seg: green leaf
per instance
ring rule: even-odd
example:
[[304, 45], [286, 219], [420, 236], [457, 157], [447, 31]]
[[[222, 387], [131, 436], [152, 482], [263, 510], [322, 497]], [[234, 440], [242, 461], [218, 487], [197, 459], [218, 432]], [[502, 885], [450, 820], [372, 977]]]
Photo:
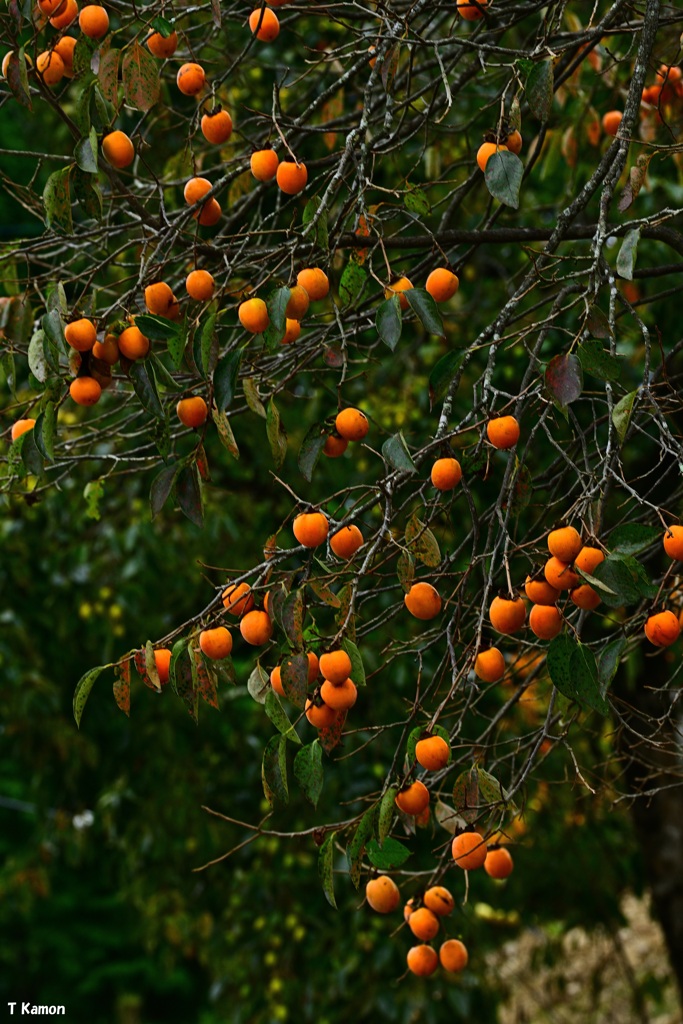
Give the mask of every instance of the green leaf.
[[86, 504], [85, 517], [97, 521], [101, 519], [100, 503], [104, 493], [105, 480], [101, 477], [87, 483], [84, 489], [83, 494]]
[[48, 283], [47, 308], [49, 312], [56, 311], [66, 315], [69, 308], [68, 302], [62, 280]]
[[368, 275], [366, 269], [352, 259], [347, 264], [342, 274], [339, 285], [339, 295], [342, 309], [353, 306], [357, 303], [366, 282]]
[[152, 340], [165, 341], [180, 336], [183, 332], [183, 328], [181, 324], [169, 320], [163, 317], [148, 313], [135, 316], [135, 324], [146, 337]]
[[341, 642], [341, 647], [347, 654], [351, 662], [351, 671], [350, 676], [357, 687], [366, 685], [366, 678], [365, 671], [361, 654], [355, 643], [346, 637]]
[[430, 567], [438, 566], [441, 561], [441, 553], [436, 537], [414, 513], [407, 524], [405, 534], [406, 545], [413, 556], [424, 564]]
[[79, 728], [84, 708], [94, 684], [96, 680], [104, 669], [111, 666], [106, 665], [90, 669], [80, 678], [76, 686], [73, 698], [73, 713], [77, 725]]
[[266, 351], [273, 352], [278, 350], [286, 329], [286, 310], [291, 294], [290, 287], [279, 287], [269, 294], [267, 301], [267, 307], [269, 319], [269, 324], [263, 335]]
[[242, 384], [243, 391], [246, 403], [252, 412], [264, 419], [267, 419], [267, 414], [259, 395], [257, 385], [253, 377], [243, 379]]
[[598, 677], [601, 696], [605, 696], [615, 676], [627, 645], [626, 638], [622, 636], [611, 642], [604, 648], [600, 655], [598, 662]]
[[662, 534], [661, 528], [637, 523], [625, 523], [612, 530], [608, 538], [607, 545], [613, 554], [630, 555], [635, 555], [647, 549], [655, 542], [661, 542]]
[[54, 402], [48, 402], [42, 412], [37, 417], [33, 432], [36, 445], [41, 455], [50, 462], [54, 462], [54, 442], [57, 422], [56, 407]]
[[59, 355], [66, 347], [64, 336], [62, 318], [57, 308], [42, 316], [41, 323], [44, 334], [44, 354], [46, 361], [52, 370], [59, 371]]
[[153, 371], [155, 379], [158, 385], [174, 392], [178, 392], [182, 390], [182, 385], [168, 370], [157, 353], [151, 352], [147, 358], [147, 361]]
[[637, 391], [632, 391], [623, 397], [614, 408], [612, 414], [612, 420], [618, 435], [620, 443], [623, 444], [629, 427], [632, 410], [637, 395]]
[[126, 102], [131, 106], [142, 111], [147, 111], [158, 101], [160, 94], [160, 78], [157, 64], [149, 51], [140, 46], [137, 42], [133, 42], [132, 46], [128, 46], [125, 51], [122, 64], [122, 78]]
[[574, 639], [568, 634], [561, 634], [550, 642], [547, 654], [547, 666], [552, 682], [563, 695], [579, 704], [583, 708], [591, 708], [604, 715], [609, 714], [609, 706], [601, 694], [595, 657], [590, 649]]
[[145, 360], [136, 360], [130, 365], [129, 376], [133, 384], [134, 389], [141, 403], [145, 409], [160, 420], [165, 420], [165, 415], [158, 394], [154, 377]]
[[272, 689], [268, 675], [258, 663], [249, 676], [247, 683], [247, 689], [250, 695], [257, 703], [264, 704], [268, 694]]
[[73, 66], [75, 78], [87, 74], [91, 72], [93, 55], [99, 45], [99, 41], [81, 34], [77, 40], [73, 55]]
[[397, 561], [397, 575], [403, 589], [407, 594], [415, 577], [415, 559], [409, 552], [405, 550], [401, 552]]
[[266, 694], [265, 699], [265, 710], [268, 717], [278, 730], [284, 737], [297, 745], [301, 745], [302, 742], [291, 723], [277, 695], [271, 688]]
[[554, 74], [552, 60], [545, 60], [534, 64], [529, 73], [525, 86], [526, 98], [532, 115], [544, 124], [549, 120], [552, 108], [554, 87]]
[[73, 233], [73, 226], [69, 183], [70, 167], [66, 167], [51, 174], [46, 183], [43, 192], [43, 201], [45, 209], [45, 219], [47, 227], [58, 233], [69, 235]]
[[482, 799], [486, 804], [496, 806], [507, 803], [507, 799], [500, 783], [495, 777], [480, 767], [477, 772], [479, 791]]
[[213, 372], [216, 365], [218, 353], [218, 345], [216, 333], [217, 314], [213, 313], [206, 318], [201, 325], [200, 338], [200, 368], [205, 378], [208, 378]]
[[409, 190], [404, 194], [404, 206], [411, 212], [415, 213], [420, 216], [425, 216], [429, 214], [431, 209], [427, 196], [423, 190], [415, 186], [409, 186]]
[[389, 833], [396, 814], [395, 800], [398, 793], [398, 787], [390, 787], [385, 792], [380, 802], [377, 819], [377, 837], [380, 848], [381, 847]]
[[304, 437], [299, 451], [297, 460], [299, 469], [306, 480], [310, 483], [312, 479], [312, 475], [328, 436], [328, 431], [324, 424], [314, 423], [309, 429]]
[[116, 705], [130, 718], [130, 686], [131, 674], [130, 661], [127, 659], [121, 659], [116, 665], [114, 669], [116, 677], [113, 686], [113, 693]]
[[170, 495], [180, 468], [180, 463], [175, 463], [169, 466], [164, 467], [152, 482], [150, 490], [150, 506], [152, 519], [156, 518], [168, 499]]
[[588, 312], [586, 320], [586, 328], [591, 334], [593, 338], [605, 340], [613, 337], [613, 332], [606, 315], [597, 305], [593, 305]]
[[113, 48], [109, 48], [101, 57], [99, 67], [97, 73], [102, 94], [104, 98], [115, 106], [118, 104], [118, 86], [119, 72], [120, 50]]
[[408, 290], [404, 294], [410, 306], [417, 316], [427, 332], [434, 335], [445, 337], [441, 316], [435, 301], [425, 288], [413, 288]]
[[322, 579], [314, 577], [307, 580], [307, 584], [320, 600], [329, 607], [338, 609], [341, 603], [338, 597]]
[[36, 379], [41, 383], [45, 383], [49, 375], [49, 369], [44, 352], [45, 336], [43, 329], [39, 329], [32, 335], [27, 354], [29, 369]]
[[325, 838], [320, 848], [318, 856], [318, 874], [321, 881], [324, 894], [329, 904], [335, 909], [337, 909], [334, 891], [334, 876], [333, 872], [334, 854], [334, 845], [337, 832], [329, 832]]
[[453, 789], [453, 799], [456, 813], [468, 823], [473, 824], [480, 814], [480, 799], [477, 767], [473, 766], [472, 768], [461, 773], [455, 781]]
[[431, 371], [429, 381], [430, 412], [435, 403], [445, 397], [460, 365], [466, 354], [462, 351], [452, 351], [440, 358]]
[[239, 459], [240, 455], [239, 449], [233, 433], [229, 418], [226, 413], [220, 411], [213, 406], [211, 411], [213, 420], [217, 428], [219, 438], [221, 442], [235, 459]]
[[[314, 232], [315, 240], [318, 246], [326, 252], [329, 247], [328, 218], [327, 210], [320, 215], [315, 225]], [[320, 207], [321, 203], [320, 197], [314, 195], [307, 203], [304, 209], [302, 219], [305, 226], [313, 221]], [[304, 235], [310, 235], [310, 232], [304, 232]]]
[[603, 348], [599, 341], [588, 340], [579, 345], [577, 354], [583, 370], [598, 379], [610, 381], [618, 381], [621, 375], [621, 364], [619, 359]]
[[388, 836], [381, 847], [376, 840], [370, 840], [367, 846], [367, 856], [374, 867], [384, 871], [399, 868], [411, 856], [411, 852], [405, 845]]
[[94, 128], [90, 128], [88, 135], [80, 139], [77, 143], [75, 149], [74, 154], [78, 167], [85, 172], [89, 174], [96, 174], [98, 170], [97, 147], [97, 134]]
[[658, 590], [650, 581], [644, 568], [636, 559], [629, 555], [610, 554], [595, 569], [593, 575], [595, 580], [609, 587], [609, 591], [600, 590], [601, 598], [608, 607], [615, 608], [639, 602], [641, 598], [654, 598]]
[[376, 315], [376, 328], [381, 339], [393, 353], [400, 339], [402, 330], [402, 316], [399, 297], [395, 294], [383, 302], [378, 307]]
[[623, 278], [630, 281], [633, 279], [633, 271], [635, 264], [638, 244], [640, 237], [640, 227], [627, 231], [617, 257], [616, 268], [619, 275]]
[[523, 176], [524, 166], [522, 161], [517, 155], [505, 150], [499, 150], [491, 154], [486, 164], [485, 175], [486, 186], [491, 196], [503, 204], [516, 210], [519, 206], [519, 194]]
[[[308, 657], [304, 654], [299, 653], [286, 657], [281, 664], [281, 681], [286, 697], [299, 708], [304, 709], [308, 687]], [[281, 617], [286, 615], [284, 606], [281, 610]]]
[[270, 399], [267, 408], [266, 431], [275, 467], [278, 471], [284, 462], [287, 451], [287, 434], [281, 422], [279, 411], [276, 406], [274, 399]]
[[96, 178], [91, 174], [85, 172], [79, 167], [73, 167], [71, 182], [73, 189], [73, 197], [80, 205], [86, 216], [95, 220], [100, 220], [102, 216], [103, 203], [102, 194]]
[[280, 616], [282, 627], [291, 645], [296, 648], [300, 648], [303, 642], [303, 622], [305, 613], [303, 589], [296, 589], [287, 595], [281, 607]]
[[201, 529], [204, 524], [203, 499], [201, 481], [197, 465], [194, 461], [191, 465], [186, 465], [179, 471], [176, 483], [176, 495], [180, 509], [189, 520]]
[[174, 27], [172, 23], [162, 16], [156, 16], [151, 23], [152, 27], [164, 38], [168, 38], [174, 32]]
[[13, 51], [10, 54], [7, 68], [6, 77], [7, 83], [15, 99], [23, 106], [32, 111], [32, 105], [26, 67], [26, 61], [24, 55], [24, 48], [22, 47], [18, 53]]
[[387, 439], [382, 446], [382, 453], [383, 457], [390, 467], [399, 471], [406, 471], [412, 473], [417, 471], [409, 452], [404, 437], [400, 431]]
[[174, 643], [169, 667], [169, 683], [176, 694], [178, 693], [178, 688], [179, 666], [182, 665], [183, 660], [189, 658], [188, 649], [189, 642], [187, 638], [181, 638]]
[[323, 783], [322, 750], [319, 741], [315, 739], [298, 751], [294, 759], [293, 767], [294, 775], [301, 788], [305, 798], [316, 808], [322, 791]]
[[219, 412], [225, 412], [230, 406], [236, 394], [238, 375], [243, 355], [243, 349], [237, 349], [223, 356], [217, 364], [213, 374], [214, 394], [214, 399]]
[[553, 357], [546, 367], [544, 379], [546, 389], [553, 399], [561, 408], [565, 408], [580, 397], [583, 389], [583, 376], [581, 364], [577, 356], [570, 354], [564, 354]]
[[286, 758], [286, 740], [284, 736], [279, 735], [271, 738], [265, 748], [262, 763], [262, 781], [264, 794], [271, 807], [278, 805], [286, 805], [288, 801], [288, 792]]
[[347, 847], [347, 856], [351, 881], [357, 890], [359, 885], [362, 867], [362, 859], [366, 846], [372, 835], [379, 805], [373, 805], [364, 812]]

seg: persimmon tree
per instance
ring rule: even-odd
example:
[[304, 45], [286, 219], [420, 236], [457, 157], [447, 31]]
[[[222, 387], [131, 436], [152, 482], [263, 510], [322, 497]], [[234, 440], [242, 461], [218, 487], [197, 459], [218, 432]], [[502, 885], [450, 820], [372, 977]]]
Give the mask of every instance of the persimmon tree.
[[[681, 604], [676, 575], [681, 453], [678, 382], [681, 342], [672, 300], [681, 271], [682, 236], [676, 228], [683, 102], [680, 50], [682, 14], [666, 4], [485, 2], [380, 6], [363, 14], [352, 5], [244, 8], [218, 2], [186, 11], [119, 4], [78, 23], [65, 10], [12, 2], [1, 18], [7, 46], [1, 101], [19, 139], [5, 190], [36, 226], [4, 246], [2, 315], [6, 434], [2, 483], [8, 502], [38, 503], [49, 490], [80, 486], [92, 515], [105, 515], [109, 494], [144, 477], [153, 518], [184, 516], [198, 529], [228, 501], [248, 524], [250, 487], [268, 493], [273, 515], [258, 559], [216, 558], [207, 571], [207, 602], [174, 630], [85, 673], [75, 690], [74, 711], [79, 724], [90, 692], [113, 668], [115, 701], [128, 715], [132, 680], [180, 698], [195, 721], [201, 699], [215, 708], [236, 678], [232, 657], [210, 658], [202, 632], [232, 625], [233, 643], [256, 648], [248, 686], [275, 729], [262, 754], [263, 790], [279, 822], [293, 785], [316, 807], [325, 778], [371, 755], [384, 769], [337, 817], [290, 833], [315, 842], [324, 892], [332, 905], [342, 852], [355, 887], [373, 871], [393, 873], [416, 911], [427, 889], [447, 878], [461, 905], [468, 897], [459, 842], [508, 847], [523, 834], [526, 792], [547, 758], [556, 757], [559, 776], [599, 800], [630, 804], [648, 856], [657, 910], [680, 971], [680, 893], [667, 866], [683, 816], [678, 758], [676, 642]], [[289, 834], [285, 826], [235, 818], [225, 806], [210, 809], [253, 838]], [[317, 674], [317, 661], [337, 651], [348, 657], [351, 688]], [[429, 853], [417, 839], [416, 782], [426, 790], [432, 811]], [[448, 761], [428, 768], [415, 749], [431, 736]], [[373, 688], [391, 691], [382, 721], [373, 716]], [[51, 146], [35, 148], [32, 122]]]

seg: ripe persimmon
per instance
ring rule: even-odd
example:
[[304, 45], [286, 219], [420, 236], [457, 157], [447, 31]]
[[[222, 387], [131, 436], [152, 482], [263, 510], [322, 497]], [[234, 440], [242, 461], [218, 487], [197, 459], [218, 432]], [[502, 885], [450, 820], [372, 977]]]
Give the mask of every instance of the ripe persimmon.
[[160, 685], [165, 686], [169, 681], [169, 676], [170, 664], [172, 656], [172, 651], [167, 648], [159, 648], [154, 651], [154, 657]]
[[34, 428], [36, 422], [35, 418], [26, 417], [18, 420], [12, 425], [11, 432], [11, 440], [13, 441], [17, 440], [20, 436]]
[[162, 281], [157, 281], [145, 287], [144, 295], [145, 305], [150, 313], [164, 317], [171, 318], [171, 314], [174, 313], [178, 304], [172, 290], [168, 284]]
[[445, 268], [437, 268], [428, 275], [425, 287], [427, 291], [436, 302], [446, 302], [455, 295], [459, 287], [459, 278], [452, 272]]
[[338, 435], [348, 441], [358, 441], [362, 439], [367, 435], [369, 428], [369, 423], [366, 416], [360, 409], [350, 407], [340, 411], [337, 416], [335, 422], [335, 428]]
[[301, 332], [301, 326], [298, 320], [287, 317], [285, 325], [285, 332], [280, 343], [284, 345], [293, 343], [299, 336]]
[[396, 806], [405, 813], [411, 815], [416, 816], [423, 812], [429, 803], [430, 796], [427, 788], [421, 781], [417, 780], [400, 790], [395, 799]]
[[476, 157], [477, 163], [481, 171], [485, 172], [489, 159], [497, 152], [507, 151], [507, 146], [502, 144], [498, 144], [490, 142], [484, 142], [478, 149]]
[[209, 301], [212, 297], [214, 292], [215, 284], [214, 278], [207, 270], [195, 270], [190, 272], [186, 279], [186, 289], [191, 298], [195, 300], [204, 302]]
[[399, 299], [400, 308], [405, 311], [409, 308], [409, 303], [404, 293], [414, 287], [411, 281], [406, 276], [402, 276], [395, 281], [387, 286], [384, 291], [385, 299], [391, 298], [394, 294], [398, 295]]
[[417, 938], [423, 941], [430, 941], [438, 933], [440, 925], [438, 916], [432, 911], [424, 906], [413, 911], [407, 922], [409, 928]]
[[222, 209], [220, 203], [214, 197], [210, 197], [198, 212], [193, 214], [193, 218], [198, 220], [198, 223], [202, 226], [214, 226], [218, 221], [222, 214]]
[[320, 671], [319, 666], [319, 660], [317, 654], [312, 651], [307, 652], [308, 666], [308, 681], [310, 685], [318, 676]]
[[95, 342], [91, 351], [94, 357], [106, 363], [107, 365], [112, 366], [119, 360], [120, 354], [117, 336], [110, 334], [106, 334], [103, 342]]
[[578, 575], [571, 568], [570, 564], [563, 561], [552, 555], [546, 562], [544, 568], [544, 574], [547, 582], [553, 587], [558, 590], [570, 590], [578, 587], [581, 581]]
[[333, 724], [336, 718], [337, 712], [322, 702], [318, 703], [307, 699], [305, 706], [305, 715], [310, 724], [319, 729], [327, 728]]
[[49, 20], [52, 27], [58, 29], [64, 29], [71, 25], [76, 19], [78, 15], [78, 5], [76, 0], [65, 0], [60, 4], [55, 13], [51, 16]]
[[334, 684], [325, 678], [320, 688], [320, 695], [325, 703], [336, 711], [341, 710], [347, 710], [353, 706], [357, 699], [357, 688], [351, 679], [349, 677], [340, 684]]
[[70, 346], [80, 352], [91, 351], [97, 338], [97, 334], [95, 326], [92, 321], [86, 318], [81, 318], [66, 325], [64, 332], [65, 339]]
[[211, 190], [212, 186], [211, 182], [207, 179], [202, 177], [193, 177], [188, 180], [184, 187], [184, 196], [185, 202], [189, 205], [193, 205], [199, 201]]
[[393, 912], [397, 908], [400, 901], [400, 891], [393, 879], [386, 875], [381, 875], [367, 881], [365, 892], [366, 899], [371, 908], [377, 912], [384, 914]]
[[268, 614], [262, 610], [252, 610], [243, 615], [240, 621], [240, 631], [246, 642], [252, 645], [257, 646], [263, 645], [269, 641], [273, 632], [273, 627], [272, 622]]
[[604, 113], [602, 120], [602, 126], [605, 133], [612, 136], [616, 136], [619, 127], [623, 118], [622, 112], [615, 110]]
[[214, 628], [202, 630], [199, 636], [199, 640], [200, 648], [205, 655], [212, 660], [221, 660], [229, 656], [232, 650], [233, 642], [231, 633], [225, 626], [219, 626]]
[[318, 301], [323, 299], [328, 295], [330, 286], [328, 278], [326, 274], [320, 267], [302, 269], [297, 275], [297, 284], [301, 285], [307, 292], [311, 301]]
[[505, 145], [507, 146], [508, 150], [516, 155], [520, 154], [523, 144], [523, 139], [519, 130], [515, 130], [510, 133], [505, 141]]
[[284, 697], [286, 696], [282, 682], [281, 675], [281, 666], [277, 666], [270, 672], [270, 680], [272, 688], [279, 696]]
[[418, 582], [413, 584], [404, 597], [405, 606], [413, 616], [421, 620], [429, 620], [435, 617], [440, 613], [442, 604], [440, 594], [431, 584], [424, 582]]
[[296, 516], [293, 522], [292, 529], [296, 540], [305, 547], [314, 548], [324, 543], [328, 535], [329, 529], [329, 523], [327, 517], [321, 512], [313, 512], [309, 513], [302, 513]]
[[446, 916], [451, 914], [455, 906], [453, 897], [449, 890], [443, 886], [435, 885], [426, 890], [423, 900], [425, 906], [438, 916]]
[[364, 539], [361, 531], [354, 523], [341, 528], [330, 537], [330, 548], [337, 557], [350, 560], [364, 543]]
[[598, 548], [588, 545], [584, 545], [574, 559], [574, 568], [586, 573], [592, 575], [599, 564], [604, 561], [605, 557], [604, 553]]
[[337, 458], [344, 454], [347, 448], [349, 443], [347, 439], [339, 437], [334, 434], [327, 436], [323, 449], [323, 454], [331, 458]]
[[[62, 58], [64, 65], [64, 73], [65, 77], [74, 78], [73, 58], [77, 40], [75, 37], [64, 35], [56, 41], [52, 50]], [[32, 64], [30, 58], [26, 55], [27, 61]]]
[[433, 465], [430, 476], [433, 486], [442, 491], [446, 491], [455, 488], [462, 478], [462, 470], [459, 461], [454, 458], [448, 457], [438, 459]]
[[438, 958], [443, 968], [450, 973], [456, 973], [462, 970], [467, 966], [468, 960], [468, 951], [464, 944], [458, 939], [450, 939], [442, 943], [439, 950]]
[[85, 36], [94, 39], [101, 39], [107, 34], [109, 27], [109, 17], [105, 8], [99, 5], [91, 4], [83, 7], [80, 12], [79, 17], [79, 25], [82, 32]]
[[147, 46], [152, 54], [156, 57], [163, 59], [169, 58], [175, 53], [178, 43], [178, 34], [174, 31], [165, 37], [158, 32], [154, 32], [146, 41]]
[[670, 525], [663, 538], [663, 544], [665, 552], [671, 559], [678, 560], [683, 560], [683, 526], [679, 525]]
[[510, 414], [506, 416], [497, 417], [490, 420], [487, 425], [487, 434], [489, 442], [497, 449], [504, 450], [511, 448], [516, 444], [520, 436], [520, 427], [516, 418]]
[[307, 183], [308, 178], [308, 174], [306, 166], [303, 162], [281, 161], [278, 165], [276, 173], [276, 178], [279, 189], [289, 195], [296, 195], [304, 189]]
[[678, 617], [669, 609], [649, 616], [645, 622], [644, 629], [647, 639], [654, 645], [660, 647], [667, 647], [673, 644], [678, 638], [681, 628]]
[[582, 584], [568, 592], [570, 599], [575, 605], [583, 610], [594, 610], [602, 602], [599, 594], [593, 587], [588, 584]]
[[572, 563], [581, 550], [582, 546], [581, 536], [575, 528], [571, 526], [565, 526], [550, 532], [547, 539], [547, 545], [551, 555], [556, 557], [566, 563]]
[[279, 164], [279, 158], [273, 149], [268, 148], [254, 152], [251, 156], [250, 165], [252, 175], [259, 180], [265, 182], [269, 181], [276, 177], [277, 171]]
[[421, 739], [416, 743], [415, 752], [416, 759], [421, 766], [429, 771], [436, 771], [441, 769], [447, 765], [450, 758], [450, 746], [442, 736], [436, 734]]
[[38, 5], [42, 13], [48, 16], [52, 15], [60, 9], [64, 3], [64, 0], [38, 0]]
[[484, 864], [484, 870], [492, 878], [501, 880], [507, 878], [512, 873], [514, 865], [512, 856], [506, 847], [501, 846], [496, 849], [492, 849], [487, 852], [486, 858]]
[[232, 119], [229, 113], [225, 110], [220, 109], [212, 113], [207, 113], [202, 116], [200, 124], [202, 133], [207, 141], [213, 144], [222, 144], [228, 141], [231, 137], [233, 125]]
[[457, 10], [464, 20], [471, 21], [479, 20], [484, 17], [484, 10], [487, 6], [489, 0], [475, 0], [475, 3], [470, 0], [457, 0]]
[[308, 293], [302, 286], [297, 284], [290, 288], [290, 296], [285, 311], [286, 317], [300, 321], [305, 315], [309, 308], [310, 300]]
[[189, 62], [182, 65], [177, 72], [176, 81], [178, 89], [185, 95], [192, 96], [198, 95], [203, 89], [206, 83], [206, 78], [204, 70], [202, 66], [193, 62]]
[[410, 948], [407, 954], [407, 965], [409, 970], [418, 977], [425, 977], [429, 976], [435, 972], [438, 966], [439, 960], [437, 953], [432, 947], [426, 944], [421, 944]]
[[64, 76], [65, 72], [64, 63], [60, 55], [53, 50], [41, 52], [36, 59], [36, 70], [41, 79], [46, 85], [51, 86], [58, 84]]
[[527, 576], [524, 587], [527, 598], [535, 604], [544, 605], [551, 605], [556, 603], [560, 596], [560, 591], [551, 586], [545, 579], [538, 576]]
[[238, 584], [229, 586], [222, 592], [222, 601], [224, 606], [230, 614], [237, 616], [245, 614], [254, 608], [254, 601], [251, 591], [251, 587], [245, 581]]
[[254, 297], [246, 300], [241, 303], [238, 308], [238, 317], [244, 329], [253, 334], [259, 334], [266, 330], [270, 322], [268, 311], [265, 301], [259, 298]]
[[143, 358], [147, 355], [150, 347], [150, 341], [134, 324], [124, 330], [118, 338], [118, 345], [121, 354], [131, 360]]
[[462, 832], [454, 838], [451, 845], [453, 859], [458, 866], [468, 871], [478, 869], [484, 864], [487, 854], [487, 844], [479, 832]]
[[275, 40], [279, 34], [280, 28], [279, 20], [273, 11], [269, 7], [255, 9], [249, 16], [248, 22], [251, 31], [260, 41], [271, 42]]
[[78, 404], [84, 406], [90, 406], [95, 404], [100, 400], [102, 388], [100, 384], [91, 376], [81, 376], [76, 378], [71, 382], [69, 390], [72, 400]]
[[117, 130], [106, 135], [102, 141], [102, 151], [108, 163], [112, 166], [118, 169], [122, 169], [130, 165], [133, 161], [135, 157], [135, 149], [132, 141], [127, 134], [119, 130]]
[[533, 604], [529, 616], [529, 627], [537, 638], [544, 640], [551, 640], [561, 632], [563, 621], [562, 615], [558, 608], [554, 605]]
[[176, 407], [177, 416], [181, 423], [186, 426], [195, 429], [202, 425], [206, 422], [208, 415], [208, 407], [206, 402], [203, 397], [196, 395], [179, 400]]
[[322, 655], [319, 660], [319, 668], [323, 677], [336, 685], [343, 683], [350, 675], [352, 668], [351, 660], [348, 654], [342, 649], [336, 649]]
[[526, 618], [526, 605], [521, 597], [510, 599], [498, 596], [493, 599], [489, 609], [489, 619], [494, 629], [498, 632], [506, 635], [510, 635], [520, 630], [524, 625]]
[[504, 676], [506, 667], [504, 657], [501, 651], [497, 648], [492, 646], [478, 653], [475, 660], [474, 670], [476, 675], [485, 682], [493, 683], [498, 681]]

